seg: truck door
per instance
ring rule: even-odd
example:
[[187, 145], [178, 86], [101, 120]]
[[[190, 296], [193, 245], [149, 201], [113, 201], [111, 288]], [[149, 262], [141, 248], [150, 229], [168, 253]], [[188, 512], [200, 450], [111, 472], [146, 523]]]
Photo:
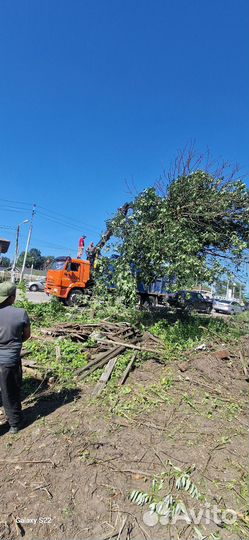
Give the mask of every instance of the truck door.
[[87, 287], [86, 286], [90, 279], [90, 262], [88, 261], [84, 261], [79, 265], [81, 266], [80, 271], [80, 280], [82, 284], [83, 287]]
[[71, 284], [76, 283], [80, 281], [80, 263], [72, 262], [68, 262], [68, 263], [65, 269], [62, 279], [62, 287], [64, 288], [68, 288]]

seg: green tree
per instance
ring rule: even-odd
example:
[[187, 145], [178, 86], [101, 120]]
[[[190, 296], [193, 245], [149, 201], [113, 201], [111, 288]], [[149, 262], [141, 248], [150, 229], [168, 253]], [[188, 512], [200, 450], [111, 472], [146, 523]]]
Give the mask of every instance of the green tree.
[[7, 257], [3, 257], [1, 258], [0, 259], [0, 265], [5, 268], [9, 268], [11, 264], [10, 261], [11, 260]]
[[[26, 266], [27, 268], [31, 268], [32, 264], [33, 264], [34, 269], [43, 269], [45, 264], [46, 259], [47, 258], [41, 255], [41, 251], [36, 248], [33, 248], [28, 251], [26, 262]], [[20, 267], [23, 263], [24, 256], [25, 252], [23, 250], [20, 255], [18, 259], [18, 266]]]
[[220, 276], [233, 267], [238, 268], [242, 262], [246, 248], [248, 248], [249, 220], [249, 192], [245, 184], [240, 180], [224, 176], [225, 167], [220, 171], [212, 172], [198, 168], [191, 172], [192, 163], [190, 158], [175, 178], [171, 178], [167, 186], [163, 184], [147, 189], [137, 196], [129, 205], [129, 212], [125, 215], [119, 212], [109, 223], [117, 240], [115, 248], [120, 257], [114, 262], [116, 286], [128, 294], [129, 289], [134, 288], [134, 270], [139, 270], [138, 276], [140, 280], [148, 284], [157, 276], [168, 276], [169, 281], [175, 288], [192, 287], [197, 282], [211, 283]]
[[[40, 250], [36, 248], [31, 248], [28, 252], [26, 262], [26, 266], [27, 268], [31, 268], [32, 264], [34, 269], [42, 270], [46, 268], [53, 261], [55, 257], [51, 255], [47, 255], [47, 256], [42, 255]], [[22, 266], [25, 252], [23, 251], [20, 255], [18, 259], [18, 266], [20, 267]]]

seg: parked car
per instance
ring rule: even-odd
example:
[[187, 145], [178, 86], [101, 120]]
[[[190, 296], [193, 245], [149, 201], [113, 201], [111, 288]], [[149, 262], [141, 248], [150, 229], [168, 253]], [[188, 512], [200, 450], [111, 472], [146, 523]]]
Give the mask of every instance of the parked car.
[[219, 299], [214, 299], [213, 304], [213, 309], [217, 312], [233, 315], [237, 313], [241, 313], [243, 310], [243, 308], [238, 302], [234, 301]]
[[213, 301], [205, 298], [200, 292], [196, 291], [188, 291], [182, 290], [184, 291], [179, 291], [175, 293], [169, 293], [168, 298], [168, 303], [173, 307], [180, 308], [186, 311], [190, 311], [195, 310], [199, 312], [211, 313]]
[[40, 291], [44, 291], [45, 288], [46, 278], [43, 278], [37, 281], [30, 281], [27, 285], [28, 290], [33, 292]]

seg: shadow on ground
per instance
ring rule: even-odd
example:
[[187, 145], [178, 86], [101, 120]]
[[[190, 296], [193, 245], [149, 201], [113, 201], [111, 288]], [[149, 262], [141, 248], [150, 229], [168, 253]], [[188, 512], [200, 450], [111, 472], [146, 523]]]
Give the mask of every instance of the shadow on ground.
[[[37, 393], [34, 397], [34, 402], [27, 406], [23, 403], [24, 428], [25, 428], [34, 423], [38, 419], [48, 416], [56, 410], [64, 405], [77, 400], [80, 396], [80, 390], [76, 388], [76, 389], [65, 390], [58, 392], [53, 392], [46, 382], [44, 382]], [[39, 387], [39, 383], [36, 379], [31, 377], [24, 381], [22, 392], [22, 402]], [[0, 435], [4, 435], [8, 431], [9, 427], [7, 422], [0, 426]]]

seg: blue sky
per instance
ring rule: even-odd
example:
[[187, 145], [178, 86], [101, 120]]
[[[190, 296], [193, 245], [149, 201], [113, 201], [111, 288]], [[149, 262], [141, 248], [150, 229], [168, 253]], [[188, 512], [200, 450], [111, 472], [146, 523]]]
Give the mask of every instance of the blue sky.
[[[0, 235], [12, 239], [12, 253], [16, 224], [30, 216], [31, 203], [36, 202], [37, 208], [31, 246], [40, 248], [44, 254], [76, 254], [78, 239], [81, 232], [87, 234], [87, 241], [97, 241], [106, 221], [131, 195], [128, 191], [126, 181], [140, 191], [155, 181], [175, 156], [177, 150], [194, 139], [199, 150], [209, 147], [214, 157], [239, 162], [245, 175], [248, 171], [249, 107], [248, 93], [249, 83], [248, 51], [249, 3], [245, 0], [77, 0], [0, 0], [0, 182], [0, 226], [13, 227], [8, 230], [0, 229]], [[21, 250], [24, 246], [27, 225], [22, 225]]]

